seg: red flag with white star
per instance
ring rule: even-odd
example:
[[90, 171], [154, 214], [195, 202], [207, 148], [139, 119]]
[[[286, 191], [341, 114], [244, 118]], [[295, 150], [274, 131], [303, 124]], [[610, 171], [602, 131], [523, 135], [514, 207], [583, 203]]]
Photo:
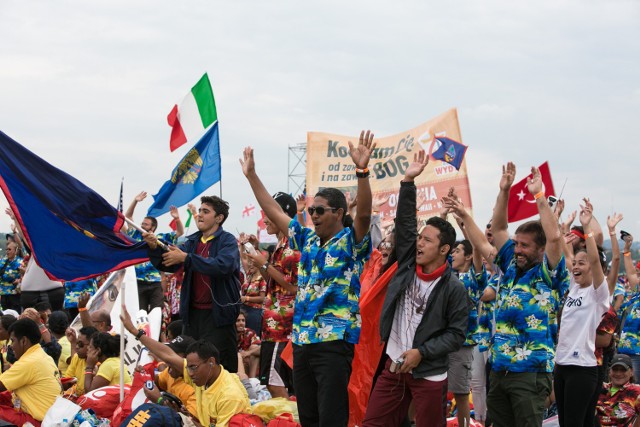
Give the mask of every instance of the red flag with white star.
[[[526, 186], [527, 180], [533, 176], [530, 174], [520, 181], [512, 185], [510, 192], [508, 206], [508, 223], [519, 221], [537, 215], [538, 211], [534, 197], [529, 192]], [[552, 195], [556, 196], [549, 168], [548, 162], [544, 162], [539, 168], [543, 184], [543, 191], [546, 197]]]

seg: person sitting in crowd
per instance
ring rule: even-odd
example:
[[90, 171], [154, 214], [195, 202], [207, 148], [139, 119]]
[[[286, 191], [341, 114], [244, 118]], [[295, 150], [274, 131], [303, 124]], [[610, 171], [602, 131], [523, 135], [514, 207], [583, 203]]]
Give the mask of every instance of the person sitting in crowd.
[[470, 305], [465, 287], [453, 273], [447, 262], [447, 257], [455, 242], [456, 233], [452, 225], [440, 217], [432, 217], [418, 229], [416, 203], [416, 186], [414, 181], [424, 170], [428, 162], [428, 157], [424, 151], [420, 151], [406, 170], [401, 185], [397, 208], [395, 232], [398, 267], [397, 273], [390, 281], [380, 316], [380, 339], [387, 343], [385, 368], [376, 381], [370, 398], [363, 423], [364, 427], [398, 425], [406, 416], [412, 399], [415, 406], [417, 426], [442, 425], [446, 423], [446, 404], [448, 355], [460, 348], [465, 340]]
[[355, 168], [357, 179], [357, 217], [348, 216], [346, 196], [337, 188], [323, 188], [314, 196], [314, 205], [307, 208], [315, 228], [307, 228], [291, 218], [271, 196], [256, 173], [253, 149], [247, 146], [243, 151], [242, 169], [259, 204], [269, 219], [281, 231], [288, 230], [290, 247], [301, 252], [298, 274], [298, 289], [294, 311], [292, 334], [294, 365], [294, 383], [301, 423], [305, 425], [344, 425], [348, 422], [349, 412], [348, 386], [355, 345], [359, 340], [361, 322], [359, 305], [360, 285], [359, 277], [372, 249], [369, 231], [372, 199], [368, 165], [374, 145], [372, 132], [361, 131], [358, 147], [349, 142], [349, 152]]
[[0, 374], [0, 392], [11, 391], [12, 397], [4, 393], [0, 394], [0, 419], [7, 421], [20, 426], [28, 422], [39, 427], [47, 411], [54, 403], [56, 399], [61, 393], [60, 376], [58, 368], [50, 356], [45, 353], [40, 345], [41, 337], [40, 327], [31, 318], [22, 318], [13, 323], [9, 329], [11, 343], [16, 359], [10, 369]]
[[617, 426], [621, 427], [626, 426], [640, 427], [640, 385], [636, 384], [634, 380], [634, 371], [632, 367], [632, 359], [627, 355], [623, 354], [619, 354], [613, 357], [609, 373], [610, 382], [604, 385], [597, 404], [597, 418], [601, 426]]
[[167, 341], [171, 341], [176, 338], [180, 335], [182, 334], [183, 327], [183, 323], [182, 320], [175, 320], [173, 321], [167, 325], [166, 336]]
[[0, 372], [6, 371], [12, 364], [6, 360], [9, 347], [9, 342], [10, 338], [9, 329], [14, 322], [18, 320], [16, 316], [5, 314], [0, 317], [0, 345], [2, 346], [0, 352]]
[[[265, 215], [263, 219], [268, 234], [277, 236], [278, 242], [269, 259], [259, 252], [245, 254], [259, 269], [261, 275], [265, 278], [267, 285], [262, 322], [262, 330], [259, 359], [260, 367], [259, 377], [261, 384], [266, 386], [273, 397], [282, 397], [287, 398], [294, 391], [292, 377], [292, 372], [288, 365], [281, 359], [282, 352], [291, 337], [298, 278], [298, 263], [300, 259], [300, 252], [290, 248], [286, 231], [281, 230]], [[272, 196], [284, 213], [291, 219], [295, 218], [297, 212], [304, 208], [304, 201], [301, 207], [292, 196], [283, 192], [278, 192]]]
[[[120, 383], [120, 336], [111, 334], [104, 332], [99, 332], [92, 336], [88, 347], [88, 351], [86, 361], [84, 387], [85, 393], [107, 385], [115, 385]], [[130, 375], [125, 365], [124, 378], [124, 383], [130, 385], [132, 380]]]
[[94, 334], [100, 332], [94, 327], [82, 327], [76, 335], [75, 329], [69, 328], [66, 333], [71, 346], [72, 357], [68, 367], [64, 373], [64, 377], [69, 378], [75, 378], [75, 382], [68, 382], [67, 388], [74, 386], [70, 393], [76, 396], [82, 396], [85, 392], [85, 375], [89, 345]]
[[[464, 224], [467, 235], [473, 246], [490, 263], [496, 263], [503, 275], [496, 298], [496, 329], [491, 349], [491, 361], [490, 388], [487, 399], [491, 419], [494, 427], [529, 426], [541, 426], [545, 408], [545, 401], [552, 389], [552, 375], [554, 364], [556, 319], [561, 299], [568, 289], [569, 279], [561, 244], [561, 237], [557, 221], [544, 194], [540, 170], [532, 167], [532, 177], [527, 180], [527, 189], [539, 212], [540, 220], [525, 222], [517, 228], [513, 239], [509, 239], [507, 218], [509, 195], [515, 176], [515, 165], [511, 162], [504, 167], [499, 186], [500, 190], [493, 213], [491, 226], [495, 247], [488, 242], [486, 237], [457, 198], [444, 196], [444, 206], [460, 217]], [[526, 328], [513, 325], [528, 325]]]
[[[156, 376], [155, 381], [158, 387], [150, 389], [144, 387], [144, 393], [151, 402], [158, 402], [161, 396], [161, 391], [169, 392], [179, 398], [190, 414], [197, 417], [197, 405], [194, 387], [186, 383], [183, 377], [184, 373], [184, 369], [176, 370], [169, 366], [163, 370]], [[196, 340], [186, 335], [180, 335], [165, 344], [180, 357], [185, 358], [187, 350]], [[181, 408], [173, 408], [177, 410]]]
[[[24, 318], [28, 318], [34, 321], [38, 325], [41, 335], [41, 340], [40, 344], [45, 352], [53, 359], [54, 363], [58, 364], [62, 350], [60, 345], [42, 320], [42, 318], [38, 312], [33, 308], [28, 308], [20, 315], [20, 319]], [[13, 364], [17, 359], [11, 346], [9, 347], [7, 353], [7, 361]]]
[[86, 293], [81, 294], [78, 300], [78, 309], [81, 321], [83, 327], [95, 327], [100, 332], [110, 332], [112, 328], [111, 320], [111, 316], [109, 312], [105, 310], [97, 310], [90, 312], [86, 307], [91, 296], [87, 291]]
[[241, 309], [236, 322], [236, 326], [238, 337], [238, 352], [242, 359], [245, 372], [247, 372], [250, 377], [256, 377], [260, 360], [260, 352], [261, 342], [259, 337], [256, 332], [246, 326], [246, 313]]
[[223, 366], [219, 364], [220, 354], [214, 345], [205, 340], [199, 340], [191, 344], [185, 351], [186, 357], [182, 357], [174, 352], [169, 346], [162, 344], [146, 335], [143, 329], [138, 330], [133, 324], [129, 313], [125, 310], [120, 316], [126, 330], [133, 335], [156, 356], [161, 360], [165, 362], [168, 367], [177, 372], [183, 371], [184, 381], [195, 388], [197, 417], [191, 417], [195, 425], [207, 427], [213, 424], [217, 427], [226, 427], [231, 417], [236, 414], [245, 413], [251, 413], [251, 407], [247, 392], [236, 374], [228, 372]]
[[60, 311], [55, 311], [49, 316], [48, 321], [49, 330], [58, 342], [61, 348], [61, 352], [58, 364], [61, 373], [65, 372], [71, 360], [71, 346], [70, 342], [65, 334], [69, 324], [69, 319], [67, 313]]

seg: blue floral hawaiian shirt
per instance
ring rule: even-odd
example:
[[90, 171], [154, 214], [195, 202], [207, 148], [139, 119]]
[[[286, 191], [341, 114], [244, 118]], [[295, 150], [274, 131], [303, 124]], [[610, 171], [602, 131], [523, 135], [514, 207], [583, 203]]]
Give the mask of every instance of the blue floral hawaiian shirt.
[[[161, 273], [154, 267], [150, 261], [147, 262], [136, 264], [135, 268], [137, 280], [147, 282], [161, 282]], [[177, 241], [175, 232], [168, 233], [161, 233], [157, 234], [158, 239], [166, 244], [175, 245]], [[127, 231], [127, 235], [133, 239], [138, 241], [142, 240], [142, 236], [141, 232], [131, 227]]]
[[[488, 351], [493, 333], [494, 327], [494, 323], [493, 318], [494, 314], [495, 300], [484, 302], [480, 301], [478, 308], [478, 327], [474, 339], [478, 344], [478, 348], [480, 352]], [[476, 274], [476, 279], [481, 289], [489, 287], [497, 294], [498, 290], [498, 284], [500, 279], [500, 275], [496, 274], [490, 277], [489, 274], [483, 266], [482, 272]]]
[[15, 256], [12, 260], [8, 260], [6, 256], [0, 259], [0, 268], [5, 267], [0, 278], [0, 295], [10, 295], [17, 294], [15, 280], [20, 278], [19, 268], [22, 261], [22, 257]]
[[543, 262], [534, 266], [522, 274], [516, 282], [517, 269], [515, 264], [514, 253], [515, 243], [510, 239], [498, 252], [497, 264], [504, 273], [497, 298], [496, 317], [496, 332], [492, 340], [491, 355], [492, 370], [497, 371], [526, 372], [552, 372], [554, 367], [555, 347], [557, 340], [557, 323], [556, 319], [561, 299], [569, 289], [569, 275], [563, 255], [554, 270], [550, 268], [545, 254]]
[[319, 238], [312, 229], [303, 227], [295, 219], [289, 223], [289, 243], [291, 248], [302, 252], [298, 269], [298, 288], [294, 311], [292, 342], [298, 345], [339, 340], [343, 339], [350, 343], [358, 343], [361, 325], [359, 304], [360, 284], [359, 278], [372, 249], [370, 236], [368, 232], [360, 243], [356, 243], [353, 227], [346, 227], [322, 245]]
[[95, 294], [97, 290], [97, 279], [88, 279], [84, 280], [70, 282], [65, 282], [64, 285], [65, 289], [64, 306], [65, 309], [76, 308], [78, 304], [78, 298], [83, 292], [87, 292], [91, 295]]
[[626, 311], [626, 315], [621, 332], [620, 340], [618, 344], [618, 352], [623, 354], [632, 355], [640, 355], [640, 291], [636, 290], [631, 296], [629, 300], [623, 304], [621, 308], [623, 315]]
[[459, 279], [464, 285], [473, 304], [473, 308], [469, 310], [468, 323], [465, 342], [464, 341], [463, 346], [472, 346], [477, 344], [475, 337], [478, 330], [478, 305], [481, 295], [481, 291], [477, 280], [474, 266], [472, 265], [469, 271], [463, 273], [459, 273]]

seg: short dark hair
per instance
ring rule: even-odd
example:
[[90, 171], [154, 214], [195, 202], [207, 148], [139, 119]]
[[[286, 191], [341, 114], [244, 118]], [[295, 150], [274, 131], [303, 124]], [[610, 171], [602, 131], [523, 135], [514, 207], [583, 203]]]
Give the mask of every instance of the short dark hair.
[[34, 305], [34, 309], [39, 312], [43, 312], [47, 310], [51, 310], [52, 307], [48, 301], [40, 301]]
[[120, 334], [112, 335], [106, 332], [97, 332], [91, 337], [91, 341], [94, 347], [100, 349], [103, 356], [107, 358], [120, 356]]
[[167, 326], [167, 332], [170, 332], [173, 337], [176, 337], [182, 334], [183, 328], [183, 324], [182, 320], [177, 320], [170, 322]]
[[533, 221], [529, 221], [522, 224], [516, 229], [515, 234], [529, 234], [533, 235], [534, 242], [540, 247], [544, 247], [546, 244], [546, 237], [544, 233], [544, 230], [540, 221], [535, 220]]
[[0, 322], [4, 328], [5, 330], [9, 331], [10, 326], [18, 320], [17, 318], [12, 315], [4, 315], [0, 316]]
[[218, 349], [211, 342], [203, 340], [198, 340], [188, 346], [186, 350], [186, 354], [196, 353], [200, 359], [205, 360], [213, 357], [216, 361], [216, 364], [219, 364], [220, 358], [220, 353]]
[[321, 197], [327, 200], [329, 207], [339, 209], [343, 209], [343, 213], [342, 222], [343, 226], [347, 227], [351, 225], [353, 221], [348, 212], [348, 207], [347, 203], [346, 198], [343, 192], [336, 188], [327, 187], [320, 190], [315, 194], [315, 197]]
[[439, 248], [445, 245], [449, 245], [449, 252], [453, 249], [456, 239], [456, 234], [455, 230], [451, 224], [447, 221], [442, 218], [437, 216], [433, 216], [426, 221], [425, 225], [429, 225], [439, 230], [439, 237], [440, 243]]
[[90, 341], [94, 334], [99, 333], [98, 329], [92, 326], [87, 326], [79, 329], [79, 334], [81, 334], [85, 336]]
[[38, 325], [32, 320], [28, 318], [24, 318], [16, 321], [10, 326], [9, 331], [10, 335], [12, 332], [16, 338], [19, 339], [26, 337], [30, 341], [32, 345], [38, 344], [41, 339], [41, 334]]
[[229, 203], [217, 196], [202, 196], [200, 200], [202, 204], [207, 204], [211, 206], [217, 215], [223, 215], [223, 221], [219, 224], [221, 225], [225, 222], [229, 214]]
[[465, 239], [464, 240], [456, 241], [454, 247], [458, 247], [460, 245], [464, 246], [463, 247], [463, 251], [465, 256], [468, 256], [473, 254], [473, 247], [469, 240]]
[[55, 311], [49, 316], [48, 323], [49, 329], [53, 332], [59, 335], [64, 335], [66, 330], [69, 325], [69, 319], [67, 313], [63, 311]]
[[[603, 247], [599, 245], [595, 245], [597, 246], [598, 255], [601, 267], [604, 273], [606, 271], [608, 267], [606, 254]], [[576, 249], [574, 256], [582, 252], [583, 252], [588, 255], [588, 252], [586, 248], [581, 248], [577, 250]]]
[[157, 229], [158, 223], [156, 218], [155, 217], [147, 216], [143, 219], [147, 219], [151, 222], [153, 229], [152, 231], [154, 231]]

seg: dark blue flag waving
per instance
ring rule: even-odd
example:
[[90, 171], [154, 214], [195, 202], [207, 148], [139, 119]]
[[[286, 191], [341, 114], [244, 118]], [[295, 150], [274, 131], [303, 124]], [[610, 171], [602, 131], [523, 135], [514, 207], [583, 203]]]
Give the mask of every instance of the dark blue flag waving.
[[120, 231], [125, 217], [97, 193], [73, 177], [51, 165], [0, 131], [0, 185], [31, 248], [37, 264], [54, 280], [74, 281], [96, 276], [148, 260], [146, 242], [134, 243]]
[[434, 159], [443, 161], [453, 166], [458, 170], [459, 170], [462, 164], [466, 151], [468, 147], [461, 143], [446, 137], [435, 137], [435, 141], [441, 145], [431, 154]]

